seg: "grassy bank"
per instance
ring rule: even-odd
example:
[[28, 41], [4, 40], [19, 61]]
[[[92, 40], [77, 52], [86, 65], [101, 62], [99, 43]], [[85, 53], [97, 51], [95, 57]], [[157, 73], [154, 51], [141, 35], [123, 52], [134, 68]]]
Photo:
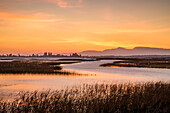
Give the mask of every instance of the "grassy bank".
[[20, 94], [20, 97], [14, 101], [10, 103], [4, 102], [1, 101], [0, 108], [0, 112], [19, 112], [17, 113], [26, 112], [38, 112], [45, 113], [49, 112], [54, 113], [54, 112], [59, 113], [157, 113], [159, 112], [166, 113], [170, 112], [170, 83], [163, 83], [159, 82], [157, 83], [153, 83], [135, 84], [137, 85], [129, 84], [109, 84], [83, 85], [82, 87], [63, 90], [61, 91], [54, 91], [36, 92], [28, 93], [30, 92]]
[[132, 60], [128, 60], [118, 61], [111, 63], [103, 64], [99, 66], [110, 67], [136, 67], [151, 68], [159, 68], [170, 69], [170, 60], [162, 60], [164, 59], [160, 60], [154, 59], [155, 60], [151, 59], [136, 59]]
[[77, 73], [70, 72], [64, 71], [63, 71], [61, 66], [59, 65], [62, 64], [67, 64], [76, 63], [74, 62], [49, 62], [33, 61], [15, 61], [11, 62], [0, 62], [0, 73], [3, 74], [60, 74], [67, 75], [72, 74], [77, 75], [75, 74], [80, 75]]

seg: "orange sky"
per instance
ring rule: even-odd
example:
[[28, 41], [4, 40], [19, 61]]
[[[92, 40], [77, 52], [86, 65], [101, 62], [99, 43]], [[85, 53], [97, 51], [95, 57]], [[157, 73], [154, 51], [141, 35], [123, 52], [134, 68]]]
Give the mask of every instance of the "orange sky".
[[170, 0], [0, 0], [0, 54], [9, 53], [24, 53], [22, 54], [31, 53], [41, 53], [45, 51], [50, 51], [55, 53], [78, 52], [85, 50], [101, 50], [113, 48], [120, 47], [132, 48], [138, 46], [156, 47], [165, 48], [170, 48]]

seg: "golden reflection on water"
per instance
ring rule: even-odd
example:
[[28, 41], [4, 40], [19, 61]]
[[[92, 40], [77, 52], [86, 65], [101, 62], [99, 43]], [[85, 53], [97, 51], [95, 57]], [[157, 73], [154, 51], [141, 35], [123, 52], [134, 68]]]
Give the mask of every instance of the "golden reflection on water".
[[[64, 75], [59, 75], [35, 74], [0, 74], [0, 91], [1, 89], [0, 95], [1, 97], [1, 93], [12, 93], [22, 91], [28, 91], [26, 90], [32, 91], [37, 90], [54, 89], [63, 89], [68, 87], [79, 86], [83, 84], [87, 84], [104, 83], [116, 83], [135, 82], [139, 82], [154, 81], [158, 81], [160, 80], [151, 76], [138, 76], [126, 74], [124, 75], [110, 73], [94, 72], [84, 71], [66, 70], [68, 71], [72, 71], [84, 74], [86, 74], [85, 76], [81, 76], [69, 75], [70, 76]], [[88, 73], [88, 77], [87, 75]]]
[[8, 99], [16, 96], [10, 96], [12, 95], [16, 95], [18, 92], [23, 91], [31, 91], [40, 90], [38, 91], [45, 90], [49, 90], [47, 89], [55, 90], [59, 90], [67, 88], [75, 87], [80, 86], [84, 84], [88, 84], [105, 83], [109, 84], [110, 83], [115, 83], [120, 84], [118, 83], [135, 82], [142, 82], [148, 81], [152, 79], [151, 77], [143, 76], [129, 76], [114, 74], [98, 73], [94, 73], [83, 71], [79, 71], [79, 72], [88, 74], [91, 76], [73, 76], [53, 75], [35, 74], [14, 74], [16, 75], [8, 74], [0, 74], [0, 97], [4, 97]]

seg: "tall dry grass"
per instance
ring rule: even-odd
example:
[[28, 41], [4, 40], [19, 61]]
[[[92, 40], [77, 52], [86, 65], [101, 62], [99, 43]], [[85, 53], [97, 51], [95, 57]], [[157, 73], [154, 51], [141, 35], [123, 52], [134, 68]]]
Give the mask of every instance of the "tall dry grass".
[[31, 93], [27, 92], [21, 93], [19, 98], [14, 100], [12, 103], [4, 102], [1, 100], [0, 108], [0, 112], [4, 113], [8, 112], [15, 113], [29, 113], [31, 112], [36, 113], [40, 112], [41, 113], [93, 113], [170, 113], [170, 83], [156, 82], [158, 83], [144, 83], [140, 84], [140, 83], [134, 85], [129, 83], [130, 84], [99, 84], [91, 85], [85, 84], [81, 87], [77, 88], [73, 88], [59, 91], [48, 91], [40, 92], [36, 91]]

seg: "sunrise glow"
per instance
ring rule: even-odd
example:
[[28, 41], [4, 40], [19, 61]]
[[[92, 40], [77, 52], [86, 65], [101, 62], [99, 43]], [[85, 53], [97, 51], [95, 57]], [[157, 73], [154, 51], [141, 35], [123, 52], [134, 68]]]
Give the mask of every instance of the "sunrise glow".
[[45, 51], [49, 51], [59, 53], [80, 52], [86, 50], [101, 50], [118, 47], [133, 48], [137, 46], [154, 47], [166, 48], [170, 48], [170, 13], [169, 15], [170, 7], [170, 0], [0, 0], [0, 53], [4, 54], [7, 53], [24, 53], [41, 53]]

